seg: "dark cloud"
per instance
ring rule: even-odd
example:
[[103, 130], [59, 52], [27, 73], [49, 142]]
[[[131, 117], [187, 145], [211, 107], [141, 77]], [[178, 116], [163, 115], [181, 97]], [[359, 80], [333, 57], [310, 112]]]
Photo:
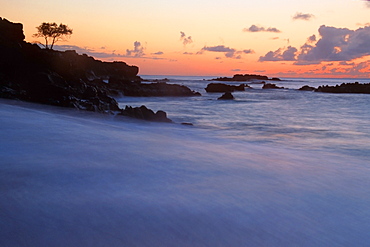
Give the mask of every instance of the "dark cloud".
[[269, 32], [280, 33], [281, 31], [276, 28], [272, 27], [267, 28], [258, 26], [256, 25], [252, 25], [248, 28], [244, 28], [243, 31], [246, 32]]
[[237, 50], [227, 47], [226, 47], [223, 45], [217, 45], [219, 46], [207, 47], [206, 46], [202, 48], [203, 51], [220, 52], [234, 52]]
[[365, 56], [370, 55], [370, 27], [360, 28], [356, 30], [352, 30], [345, 28], [338, 28], [322, 25], [319, 30], [320, 39], [316, 41], [316, 36], [313, 35], [308, 38], [308, 42], [301, 46], [299, 50], [293, 47], [281, 48], [275, 51], [270, 51], [264, 56], [260, 57], [259, 61], [296, 61], [296, 65], [314, 64], [318, 64], [324, 61], [348, 61]]
[[180, 34], [181, 34], [180, 39], [183, 43], [183, 45], [187, 45], [188, 44], [193, 43], [192, 37], [190, 36], [186, 37], [186, 34], [185, 33], [181, 31]]
[[295, 61], [295, 55], [297, 51], [298, 50], [294, 47], [290, 46], [286, 48], [281, 48], [275, 51], [271, 51], [266, 54], [265, 56], [261, 56], [259, 59], [260, 62], [269, 61]]
[[206, 51], [211, 52], [217, 52], [224, 53], [225, 57], [230, 58], [239, 59], [243, 58], [241, 56], [241, 54], [250, 54], [254, 53], [254, 51], [250, 49], [239, 51], [233, 48], [230, 48], [223, 45], [217, 45], [219, 46], [215, 46], [207, 47], [208, 46], [203, 47], [201, 51], [196, 54], [201, 54]]
[[307, 41], [310, 42], [308, 43], [315, 42], [316, 41], [316, 37], [317, 36], [313, 35], [309, 37]]
[[117, 54], [113, 51], [114, 52], [98, 52], [93, 49], [85, 47], [81, 47], [73, 45], [55, 45], [54, 48], [55, 50], [64, 51], [69, 50], [73, 50], [77, 52], [79, 54], [86, 54], [93, 57], [98, 58], [109, 58], [115, 56], [123, 56], [119, 54]]
[[346, 61], [342, 61], [338, 64], [345, 66], [353, 66], [356, 64], [353, 62], [349, 63]]
[[[144, 51], [143, 53], [144, 49], [141, 45], [139, 41], [134, 43], [134, 48], [133, 50], [129, 50], [127, 49], [125, 54], [116, 53], [113, 49], [113, 51], [106, 51], [106, 48], [103, 48], [104, 52], [99, 52], [91, 48], [75, 46], [76, 45], [56, 45], [53, 47], [57, 50], [63, 51], [68, 50], [74, 50], [79, 54], [86, 54], [95, 58], [100, 59], [107, 59], [126, 58], [128, 57], [135, 58], [156, 59], [154, 60], [164, 59], [162, 58], [147, 56], [145, 56]], [[150, 55], [161, 55], [165, 53], [157, 52], [152, 54]]]
[[339, 28], [324, 26], [324, 25], [319, 28], [319, 33], [321, 37], [314, 46], [308, 47], [299, 54], [297, 58], [298, 60], [307, 61], [348, 61], [353, 59], [362, 57], [370, 54], [370, 27], [360, 28], [356, 30], [350, 30], [346, 28]]
[[315, 17], [314, 16], [313, 14], [307, 14], [309, 13], [306, 14], [298, 12], [291, 18], [294, 20], [309, 20]]
[[203, 47], [201, 51], [198, 53], [202, 54], [205, 51], [213, 52], [217, 52], [224, 53], [227, 58], [231, 58], [235, 57], [236, 51], [236, 49], [230, 48], [223, 45], [217, 45], [219, 46], [206, 47], [208, 46]]
[[136, 57], [143, 57], [145, 55], [144, 51], [144, 47], [142, 46], [140, 42], [136, 41], [134, 43], [134, 49], [132, 50], [126, 49], [126, 56], [131, 57], [131, 56]]
[[247, 50], [243, 50], [243, 53], [247, 54], [251, 54], [255, 53], [254, 50], [250, 49], [245, 49]]

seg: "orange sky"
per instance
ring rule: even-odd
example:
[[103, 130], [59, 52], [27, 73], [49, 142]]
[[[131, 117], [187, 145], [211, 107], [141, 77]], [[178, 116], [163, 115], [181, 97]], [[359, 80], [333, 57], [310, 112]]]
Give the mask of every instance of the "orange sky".
[[155, 0], [151, 1], [145, 0], [126, 1], [116, 0], [99, 1], [95, 0], [65, 0], [61, 2], [42, 0], [0, 0], [2, 8], [1, 16], [11, 21], [23, 23], [27, 42], [37, 41], [32, 36], [36, 31], [35, 27], [44, 22], [54, 22], [66, 24], [73, 29], [73, 35], [65, 42], [58, 42], [56, 49], [74, 49], [79, 53], [85, 53], [103, 61], [124, 61], [129, 64], [139, 66], [141, 75], [193, 75], [228, 76], [238, 73], [252, 73], [283, 77], [355, 77], [370, 78], [370, 1], [358, 0], [314, 0], [308, 1], [286, 0], [272, 0], [260, 1], [236, 0], [225, 1], [217, 0]]

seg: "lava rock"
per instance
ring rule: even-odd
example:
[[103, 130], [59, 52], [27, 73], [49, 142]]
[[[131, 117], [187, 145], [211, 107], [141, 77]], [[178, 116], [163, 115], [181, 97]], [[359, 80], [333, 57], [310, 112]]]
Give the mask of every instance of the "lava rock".
[[223, 83], [212, 83], [208, 84], [206, 88], [205, 87], [206, 92], [228, 92], [241, 91], [245, 91], [245, 87], [249, 87], [249, 86], [244, 84], [240, 84], [239, 86], [225, 84]]
[[218, 100], [233, 100], [234, 98], [235, 97], [231, 94], [233, 93], [227, 92], [225, 93], [220, 97], [219, 96]]
[[308, 86], [309, 85], [305, 85], [303, 86], [297, 90], [304, 91], [312, 91], [316, 90], [316, 88]]
[[159, 97], [181, 97], [198, 96], [202, 95], [198, 92], [194, 92], [189, 88], [183, 85], [170, 84], [163, 82], [158, 82], [152, 83], [147, 84], [143, 83], [127, 83], [122, 86], [124, 96], [147, 97], [154, 97], [152, 96]]
[[314, 91], [316, 92], [335, 93], [353, 93], [366, 94], [370, 94], [370, 83], [366, 83], [362, 84], [358, 82], [354, 82], [356, 83], [342, 83], [341, 85], [331, 86], [320, 86]]
[[[218, 81], [243, 81], [260, 80], [268, 80], [270, 79], [266, 76], [253, 74], [235, 74], [232, 78], [226, 77], [221, 77], [211, 80]], [[275, 78], [273, 79], [277, 79], [279, 78]]]
[[155, 114], [153, 110], [147, 108], [147, 107], [143, 105], [139, 107], [136, 107], [126, 106], [124, 110], [121, 110], [120, 116], [121, 115], [135, 118], [149, 121], [162, 122], [168, 122], [168, 123], [172, 122], [172, 120], [168, 118], [166, 112], [159, 110]]
[[263, 85], [262, 89], [284, 89], [284, 87], [279, 87], [275, 85], [277, 84], [267, 83]]

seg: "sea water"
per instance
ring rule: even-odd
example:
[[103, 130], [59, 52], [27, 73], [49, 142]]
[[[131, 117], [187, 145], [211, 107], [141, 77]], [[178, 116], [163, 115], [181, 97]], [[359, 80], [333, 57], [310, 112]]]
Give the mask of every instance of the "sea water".
[[[209, 81], [194, 77], [168, 77], [171, 83], [182, 84], [202, 93], [202, 97], [169, 98], [151, 98], [123, 97], [117, 99], [121, 107], [145, 105], [154, 110], [165, 110], [174, 124], [148, 122], [111, 115], [97, 114], [7, 100], [0, 100], [0, 246], [313, 246], [370, 246], [370, 127], [369, 95], [313, 93], [294, 90], [304, 85], [333, 85], [351, 81], [332, 79], [291, 79], [276, 83], [289, 89], [263, 91], [257, 83], [244, 92], [234, 92], [234, 101], [220, 101], [218, 93], [206, 93], [204, 89]], [[183, 121], [194, 125], [181, 125]]]

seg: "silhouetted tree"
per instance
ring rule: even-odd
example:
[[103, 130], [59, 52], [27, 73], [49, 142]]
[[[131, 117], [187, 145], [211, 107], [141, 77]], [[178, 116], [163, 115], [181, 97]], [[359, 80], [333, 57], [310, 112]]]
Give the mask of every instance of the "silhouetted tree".
[[62, 23], [58, 25], [54, 22], [55, 23], [49, 23], [43, 22], [40, 26], [36, 27], [38, 32], [32, 36], [37, 37], [42, 37], [45, 39], [45, 43], [44, 47], [47, 49], [53, 49], [54, 44], [58, 41], [64, 39], [62, 38], [67, 37], [71, 35], [73, 30], [66, 25]]

